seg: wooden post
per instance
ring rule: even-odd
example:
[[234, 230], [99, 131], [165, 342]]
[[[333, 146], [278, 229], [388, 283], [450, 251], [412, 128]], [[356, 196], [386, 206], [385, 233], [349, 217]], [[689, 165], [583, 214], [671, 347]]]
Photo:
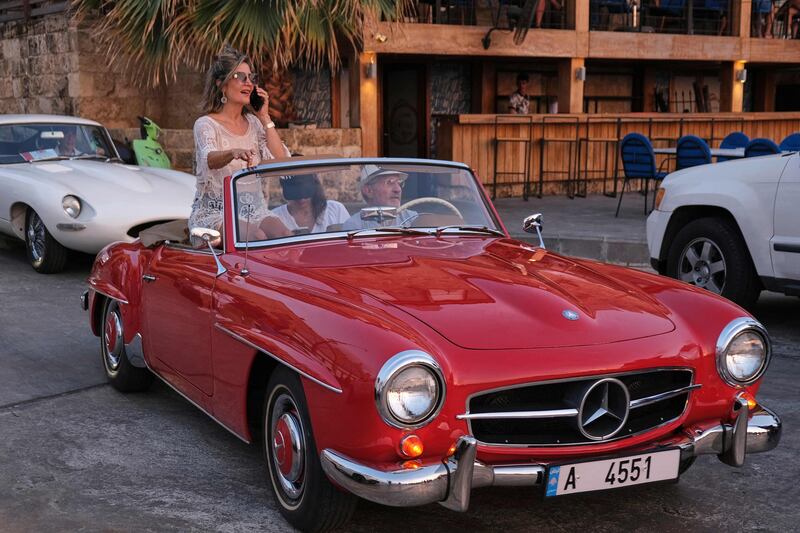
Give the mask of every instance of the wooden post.
[[752, 0], [734, 0], [732, 3], [731, 18], [730, 22], [731, 32], [732, 36], [738, 36], [742, 39], [750, 39], [752, 4]]
[[734, 62], [723, 62], [720, 71], [720, 112], [736, 112], [741, 113], [743, 109], [744, 82], [737, 80], [737, 73], [745, 69], [746, 61], [736, 61]]
[[583, 113], [584, 81], [577, 80], [577, 69], [583, 67], [585, 62], [583, 58], [572, 58], [559, 61], [558, 72], [559, 87], [558, 96], [558, 109], [559, 113]]
[[497, 113], [496, 105], [497, 93], [497, 82], [496, 63], [493, 61], [483, 61], [481, 71], [480, 113], [485, 113], [492, 114]]
[[357, 76], [359, 80], [359, 94], [360, 110], [359, 114], [360, 120], [359, 125], [362, 131], [362, 154], [366, 157], [374, 157], [379, 155], [380, 140], [379, 121], [379, 109], [377, 63], [377, 55], [373, 52], [364, 52], [359, 54], [357, 65]]

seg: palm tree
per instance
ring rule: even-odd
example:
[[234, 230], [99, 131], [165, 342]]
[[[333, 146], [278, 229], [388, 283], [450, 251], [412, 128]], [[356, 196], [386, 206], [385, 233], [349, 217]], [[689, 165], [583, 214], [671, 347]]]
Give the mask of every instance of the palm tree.
[[362, 41], [361, 29], [364, 16], [370, 14], [388, 20], [395, 20], [413, 10], [411, 0], [72, 0], [77, 21], [92, 20], [97, 22], [96, 33], [111, 61], [122, 59], [127, 62], [127, 71], [141, 73], [136, 81], [144, 86], [154, 87], [165, 81], [174, 80], [181, 63], [200, 69], [227, 43], [243, 51], [253, 58], [268, 58], [259, 68], [269, 74], [263, 78], [269, 81], [266, 90], [277, 97], [270, 99], [270, 107], [286, 120], [290, 103], [286, 71], [291, 65], [314, 69], [329, 65], [333, 70], [340, 65], [343, 45], [355, 50]]

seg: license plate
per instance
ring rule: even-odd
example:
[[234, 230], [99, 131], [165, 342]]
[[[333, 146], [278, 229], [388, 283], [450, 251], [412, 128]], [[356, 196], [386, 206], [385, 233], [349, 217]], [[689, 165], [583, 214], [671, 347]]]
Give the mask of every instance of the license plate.
[[546, 493], [547, 497], [611, 489], [653, 482], [677, 479], [681, 454], [679, 448], [669, 450], [604, 460], [582, 462], [549, 467], [548, 472]]

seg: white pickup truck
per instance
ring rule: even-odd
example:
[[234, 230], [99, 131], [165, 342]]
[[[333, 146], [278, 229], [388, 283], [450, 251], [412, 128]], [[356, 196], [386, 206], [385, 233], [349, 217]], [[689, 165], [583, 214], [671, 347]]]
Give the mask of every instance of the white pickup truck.
[[762, 289], [800, 296], [800, 154], [796, 151], [781, 154], [736, 160], [694, 167], [669, 174], [663, 181], [656, 195], [656, 207], [647, 220], [647, 238], [652, 267], [659, 272], [720, 294], [744, 307], [753, 306]]

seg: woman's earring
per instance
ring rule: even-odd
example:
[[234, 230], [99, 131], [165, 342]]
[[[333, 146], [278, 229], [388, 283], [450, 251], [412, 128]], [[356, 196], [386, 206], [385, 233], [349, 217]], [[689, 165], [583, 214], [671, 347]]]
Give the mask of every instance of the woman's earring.
[[223, 94], [220, 99], [220, 102], [223, 104], [227, 103], [228, 100], [226, 96]]

